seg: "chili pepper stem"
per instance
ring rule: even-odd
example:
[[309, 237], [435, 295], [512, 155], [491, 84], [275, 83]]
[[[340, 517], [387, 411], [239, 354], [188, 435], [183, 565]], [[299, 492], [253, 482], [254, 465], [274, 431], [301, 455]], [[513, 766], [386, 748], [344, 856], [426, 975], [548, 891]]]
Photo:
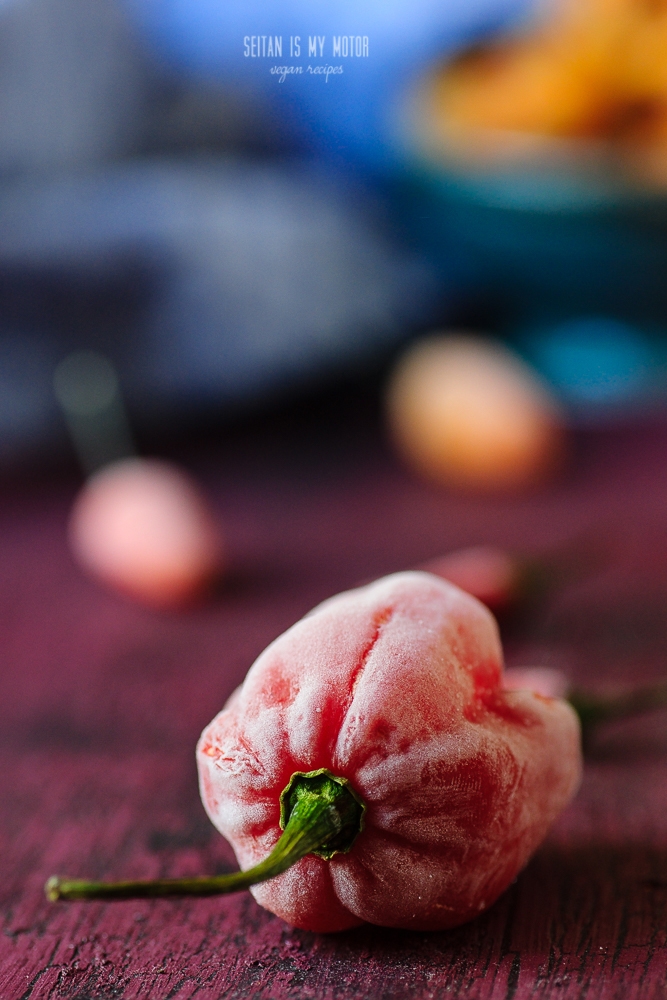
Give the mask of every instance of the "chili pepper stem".
[[336, 853], [348, 851], [362, 828], [364, 807], [345, 779], [337, 778], [325, 769], [304, 774], [297, 772], [291, 779], [281, 796], [281, 820], [285, 819], [284, 832], [267, 858], [249, 870], [224, 875], [144, 881], [128, 881], [113, 883], [76, 880], [53, 876], [45, 884], [45, 894], [50, 901], [67, 900], [112, 900], [182, 896], [205, 896], [232, 893], [273, 878], [284, 872], [307, 854], [316, 853], [327, 858]]
[[567, 696], [569, 701], [579, 716], [584, 733], [588, 733], [599, 723], [627, 717], [667, 706], [667, 681], [661, 681], [616, 693], [604, 694], [596, 694], [574, 690]]

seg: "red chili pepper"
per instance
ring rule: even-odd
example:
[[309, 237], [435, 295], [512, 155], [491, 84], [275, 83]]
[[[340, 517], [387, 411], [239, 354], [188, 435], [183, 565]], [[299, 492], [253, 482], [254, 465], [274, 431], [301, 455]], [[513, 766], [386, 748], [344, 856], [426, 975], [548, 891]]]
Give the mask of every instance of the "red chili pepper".
[[452, 583], [476, 597], [496, 614], [505, 611], [515, 603], [523, 588], [524, 580], [524, 562], [507, 550], [491, 546], [474, 546], [456, 550], [426, 563], [420, 568]]
[[477, 545], [451, 551], [420, 565], [420, 569], [445, 579], [481, 600], [498, 616], [518, 609], [533, 610], [550, 594], [562, 586], [582, 580], [603, 566], [605, 561], [605, 548], [600, 539], [586, 533], [539, 555], [528, 555], [490, 545]]
[[268, 647], [252, 667], [244, 683], [202, 735], [197, 752], [202, 797], [211, 820], [231, 842], [242, 867], [256, 866], [251, 871], [210, 879], [105, 885], [51, 880], [46, 889], [52, 899], [174, 894], [181, 889], [207, 894], [255, 885], [251, 891], [261, 904], [293, 925], [315, 931], [336, 931], [367, 921], [380, 925], [425, 930], [448, 928], [469, 920], [491, 905], [521, 870], [579, 784], [581, 769], [579, 721], [566, 701], [502, 687], [502, 655], [495, 619], [479, 602], [447, 582], [424, 572], [400, 573], [326, 601]]
[[491, 904], [517, 875], [579, 784], [581, 764], [578, 720], [568, 704], [525, 692], [501, 690], [502, 655], [495, 622], [486, 609], [458, 589], [425, 573], [402, 573], [329, 600], [274, 642], [254, 665], [242, 687], [202, 735], [198, 752], [202, 798], [213, 823], [232, 843], [243, 868], [266, 856], [279, 838], [278, 799], [293, 773], [325, 768], [348, 781], [366, 806], [365, 827], [350, 851], [327, 860], [307, 856], [282, 876], [253, 889], [257, 901], [292, 924], [312, 930], [333, 931], [364, 921], [383, 925], [424, 929], [447, 928], [468, 920]]

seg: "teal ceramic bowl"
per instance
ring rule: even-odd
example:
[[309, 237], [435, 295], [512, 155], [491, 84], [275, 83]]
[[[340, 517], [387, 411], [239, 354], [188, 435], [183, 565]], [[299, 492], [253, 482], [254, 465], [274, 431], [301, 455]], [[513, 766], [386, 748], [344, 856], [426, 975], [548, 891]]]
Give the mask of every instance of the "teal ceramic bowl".
[[665, 396], [667, 343], [667, 194], [624, 181], [619, 171], [601, 160], [542, 156], [538, 162], [509, 163], [480, 167], [450, 158], [441, 160], [411, 151], [406, 157], [404, 172], [394, 187], [401, 221], [412, 242], [429, 252], [448, 274], [456, 273], [461, 297], [473, 310], [478, 301], [491, 330], [510, 339], [581, 410], [605, 409], [610, 401], [623, 407]]
[[412, 239], [446, 265], [452, 260], [466, 276], [466, 284], [477, 293], [498, 302], [499, 312], [513, 325], [551, 322], [579, 315], [606, 315], [644, 326], [667, 327], [667, 195], [631, 186], [601, 172], [586, 172], [560, 167], [509, 167], [481, 170], [448, 164], [440, 166], [414, 156], [396, 186], [402, 220]]

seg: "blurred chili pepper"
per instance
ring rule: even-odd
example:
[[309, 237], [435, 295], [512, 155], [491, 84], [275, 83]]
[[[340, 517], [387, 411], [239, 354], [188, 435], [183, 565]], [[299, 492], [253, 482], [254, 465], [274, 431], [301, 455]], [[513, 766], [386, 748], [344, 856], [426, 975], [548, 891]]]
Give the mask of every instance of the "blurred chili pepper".
[[419, 568], [447, 580], [479, 599], [498, 616], [515, 615], [519, 612], [532, 612], [546, 597], [560, 588], [586, 578], [603, 567], [606, 561], [604, 540], [601, 535], [586, 533], [541, 554], [531, 555], [492, 545], [477, 545], [457, 549], [423, 563]]

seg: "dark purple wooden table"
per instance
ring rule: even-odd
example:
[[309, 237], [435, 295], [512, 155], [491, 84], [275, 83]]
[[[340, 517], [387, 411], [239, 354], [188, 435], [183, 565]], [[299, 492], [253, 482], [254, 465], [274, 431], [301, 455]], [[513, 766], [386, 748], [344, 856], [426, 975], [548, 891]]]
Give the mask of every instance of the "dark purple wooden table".
[[667, 992], [667, 718], [664, 713], [607, 728], [593, 746], [581, 792], [518, 881], [486, 915], [452, 933], [420, 934], [366, 927], [328, 938], [297, 931], [260, 909], [248, 894], [200, 901], [47, 904], [41, 887], [51, 873], [98, 877], [148, 877], [231, 870], [232, 851], [210, 826], [198, 801], [193, 750], [198, 735], [265, 645], [320, 599], [365, 579], [410, 566], [461, 544], [490, 541], [538, 552], [589, 531], [604, 539], [608, 565], [567, 588], [509, 638], [508, 662], [562, 665], [580, 682], [645, 680], [667, 671], [667, 430], [659, 429], [593, 434], [580, 441], [571, 472], [556, 488], [534, 497], [491, 501], [450, 497], [412, 479], [385, 453], [378, 439], [347, 429], [335, 448], [316, 440], [238, 441], [196, 462], [228, 527], [235, 573], [222, 594], [208, 605], [179, 615], [155, 614], [104, 592], [78, 574], [66, 551], [64, 528], [75, 480], [7, 487], [0, 497], [0, 867], [0, 999], [95, 998], [383, 998], [464, 996], [473, 1000], [664, 998]]

